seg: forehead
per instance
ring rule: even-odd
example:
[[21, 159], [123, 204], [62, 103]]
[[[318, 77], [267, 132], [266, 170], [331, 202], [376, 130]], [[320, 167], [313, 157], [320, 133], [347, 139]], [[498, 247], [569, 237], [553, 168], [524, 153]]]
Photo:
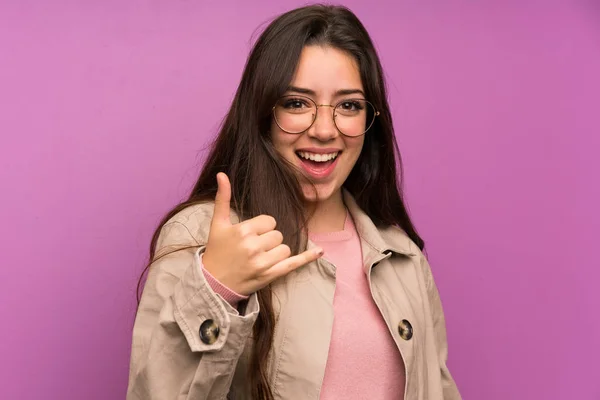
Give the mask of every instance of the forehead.
[[358, 64], [354, 58], [349, 54], [333, 47], [317, 46], [306, 46], [303, 50], [293, 79], [291, 85], [305, 88], [313, 90], [319, 95], [325, 95], [334, 93], [339, 90], [346, 89], [358, 89], [363, 90]]

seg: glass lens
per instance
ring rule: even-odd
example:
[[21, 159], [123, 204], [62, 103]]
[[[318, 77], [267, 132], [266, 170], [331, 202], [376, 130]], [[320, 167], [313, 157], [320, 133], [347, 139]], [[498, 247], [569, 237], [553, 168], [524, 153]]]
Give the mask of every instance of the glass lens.
[[348, 100], [344, 100], [337, 105], [334, 112], [334, 120], [337, 127], [344, 135], [351, 136], [359, 136], [365, 133], [370, 128], [374, 121], [375, 115], [375, 110], [372, 104], [367, 101], [360, 99], [350, 99]]
[[317, 109], [316, 105], [311, 99], [300, 96], [283, 96], [277, 103], [274, 109], [274, 116], [277, 123], [282, 130], [289, 133], [301, 133], [305, 131], [311, 126], [314, 121]]

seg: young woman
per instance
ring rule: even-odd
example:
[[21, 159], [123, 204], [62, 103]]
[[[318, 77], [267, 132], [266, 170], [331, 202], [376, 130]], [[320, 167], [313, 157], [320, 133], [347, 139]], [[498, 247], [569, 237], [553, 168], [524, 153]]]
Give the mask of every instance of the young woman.
[[268, 26], [252, 50], [233, 103], [189, 199], [171, 211], [156, 230], [151, 248], [151, 264], [134, 327], [128, 399], [452, 399], [461, 398], [446, 366], [447, 350], [444, 316], [440, 299], [428, 264], [422, 252], [424, 244], [410, 220], [397, 181], [399, 159], [380, 61], [365, 28], [347, 8], [328, 6], [310, 6], [284, 13]]

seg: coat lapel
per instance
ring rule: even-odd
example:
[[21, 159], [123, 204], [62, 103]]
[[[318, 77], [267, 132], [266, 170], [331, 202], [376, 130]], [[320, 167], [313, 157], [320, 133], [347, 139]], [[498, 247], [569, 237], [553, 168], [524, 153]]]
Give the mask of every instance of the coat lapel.
[[[369, 282], [373, 298], [388, 326], [389, 330], [401, 353], [404, 361], [407, 376], [412, 373], [413, 361], [419, 335], [414, 331], [424, 330], [425, 326], [422, 309], [423, 305], [420, 293], [420, 282], [417, 271], [418, 265], [418, 256], [420, 252], [412, 240], [399, 228], [394, 226], [382, 228], [377, 228], [372, 221], [359, 207], [350, 193], [344, 190], [344, 201], [354, 221], [361, 243], [364, 262], [363, 266]], [[407, 321], [413, 331], [411, 337], [407, 338], [406, 331]]]

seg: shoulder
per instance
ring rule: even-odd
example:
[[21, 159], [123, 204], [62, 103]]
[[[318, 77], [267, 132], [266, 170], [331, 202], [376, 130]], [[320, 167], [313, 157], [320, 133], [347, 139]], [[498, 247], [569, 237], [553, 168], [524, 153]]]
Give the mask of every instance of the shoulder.
[[428, 291], [430, 292], [437, 293], [437, 289], [435, 289], [435, 284], [432, 270], [426, 255], [421, 250], [417, 245], [408, 235], [404, 230], [396, 226], [390, 226], [380, 230], [381, 235], [385, 237], [387, 241], [395, 247], [391, 249], [405, 257], [409, 257], [420, 272], [422, 278]]
[[[177, 213], [162, 226], [159, 241], [158, 247], [163, 247], [167, 245], [200, 245], [205, 244], [208, 239], [209, 232], [214, 210], [214, 202], [206, 202], [198, 203], [185, 208]], [[237, 216], [232, 210], [231, 215], [232, 222], [237, 221]]]
[[202, 202], [187, 207], [177, 213], [165, 223], [165, 227], [172, 224], [178, 224], [183, 225], [189, 228], [195, 228], [208, 222], [210, 225], [214, 210], [214, 202]]
[[425, 256], [417, 245], [408, 235], [403, 229], [395, 225], [389, 225], [387, 226], [378, 228], [379, 233], [385, 242], [389, 245], [390, 249], [396, 252], [411, 257], [419, 259]]

